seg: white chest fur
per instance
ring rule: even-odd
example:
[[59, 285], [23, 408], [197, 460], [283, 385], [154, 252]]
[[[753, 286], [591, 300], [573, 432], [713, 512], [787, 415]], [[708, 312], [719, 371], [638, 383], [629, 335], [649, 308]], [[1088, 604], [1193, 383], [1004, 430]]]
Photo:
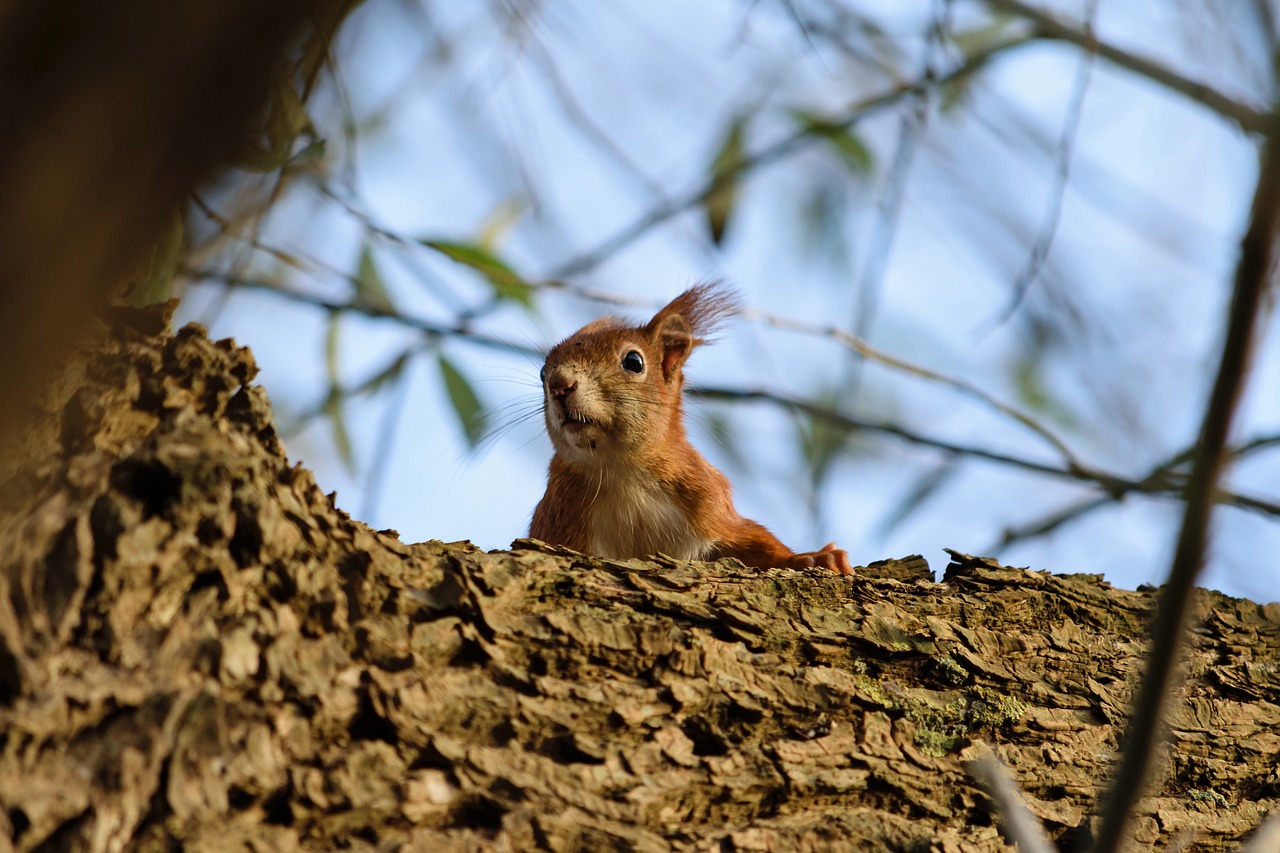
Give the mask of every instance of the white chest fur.
[[697, 532], [682, 508], [650, 477], [641, 472], [611, 473], [599, 485], [599, 489], [589, 508], [593, 553], [603, 557], [626, 559], [662, 553], [678, 559], [703, 559], [711, 553], [714, 543]]

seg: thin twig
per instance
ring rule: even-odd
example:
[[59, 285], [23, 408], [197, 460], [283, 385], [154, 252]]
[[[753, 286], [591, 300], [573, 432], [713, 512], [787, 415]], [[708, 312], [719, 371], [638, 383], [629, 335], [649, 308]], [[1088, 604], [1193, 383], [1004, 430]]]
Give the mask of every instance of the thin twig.
[[[744, 174], [777, 161], [796, 151], [819, 141], [808, 129], [803, 129], [721, 170], [692, 189], [651, 210], [593, 248], [559, 265], [548, 277], [555, 279], [568, 278], [591, 270], [634, 242], [655, 227], [701, 203], [726, 177]], [[1028, 39], [1022, 38], [998, 44], [974, 53], [949, 73], [936, 79], [927, 78], [899, 86], [857, 103], [843, 119], [834, 122], [829, 126], [833, 130], [844, 130], [873, 115], [921, 92], [956, 81], [974, 73], [1003, 51], [1025, 43]]]
[[535, 356], [541, 360], [546, 353], [531, 346], [515, 343], [506, 339], [473, 330], [468, 323], [446, 324], [407, 315], [395, 309], [366, 302], [335, 300], [295, 290], [267, 281], [241, 277], [225, 276], [214, 272], [195, 271], [188, 273], [196, 279], [193, 284], [212, 284], [248, 290], [256, 290], [331, 312], [350, 312], [376, 319], [385, 319], [434, 337], [462, 339], [487, 348]]
[[1239, 853], [1276, 853], [1280, 848], [1280, 814], [1271, 814], [1250, 837], [1247, 843], [1239, 849]]
[[[1059, 140], [1052, 188], [1039, 232], [1025, 264], [1013, 282], [1011, 299], [994, 324], [995, 328], [1002, 325], [1018, 310], [1049, 257], [1058, 229], [1070, 175], [1073, 154], [1094, 63], [1094, 53], [1086, 52], [1080, 59], [1075, 82], [1068, 105]], [[1093, 35], [1092, 20], [1096, 11], [1097, 0], [1090, 0], [1086, 15], [1086, 33]]]
[[434, 344], [418, 344], [404, 349], [382, 366], [358, 382], [351, 384], [333, 384], [320, 402], [310, 409], [293, 418], [291, 423], [282, 425], [280, 429], [281, 438], [288, 440], [299, 434], [313, 421], [327, 414], [329, 405], [337, 401], [343, 402], [369, 394], [381, 387], [404, 368], [412, 358], [433, 348]]
[[1151, 60], [1131, 54], [1097, 38], [1094, 34], [1071, 27], [1048, 13], [1017, 0], [986, 0], [988, 6], [1032, 22], [1039, 37], [1072, 43], [1110, 62], [1180, 94], [1206, 107], [1219, 115], [1236, 123], [1245, 131], [1259, 133], [1268, 130], [1268, 115], [1235, 100], [1206, 84], [1186, 78]]
[[[925, 88], [912, 97], [910, 106], [900, 117], [897, 142], [877, 205], [877, 224], [857, 287], [857, 313], [852, 322], [855, 333], [862, 338], [868, 337], [875, 320], [885, 273], [898, 230], [909, 176], [916, 152], [925, 133], [932, 108], [930, 96], [932, 88]], [[937, 75], [937, 59], [946, 35], [945, 8], [942, 15], [935, 13], [928, 29], [923, 61], [922, 79], [929, 79]]]
[[1152, 627], [1152, 649], [1125, 741], [1126, 749], [1110, 792], [1106, 797], [1094, 853], [1115, 853], [1120, 849], [1134, 806], [1148, 778], [1156, 746], [1163, 734], [1165, 709], [1176, 681], [1195, 583], [1204, 559], [1209, 519], [1216, 495], [1216, 486], [1226, 455], [1226, 444], [1237, 404], [1244, 385], [1275, 257], [1276, 226], [1280, 216], [1280, 117], [1271, 116], [1249, 224], [1242, 242], [1220, 365], [1206, 410], [1187, 492], [1187, 503], [1170, 572]]
[[[1061, 467], [1037, 460], [926, 436], [899, 425], [865, 420], [838, 412], [810, 401], [762, 389], [735, 389], [719, 387], [698, 386], [686, 388], [688, 396], [717, 400], [742, 401], [752, 400], [765, 402], [814, 417], [848, 430], [863, 430], [891, 436], [918, 446], [927, 447], [949, 454], [978, 459], [1053, 477], [1094, 486], [1111, 496], [1130, 493], [1181, 498], [1185, 491], [1185, 478], [1174, 476], [1136, 480], [1085, 466]], [[1214, 495], [1214, 500], [1225, 505], [1252, 510], [1272, 516], [1280, 516], [1280, 504], [1242, 495], [1226, 490], [1217, 490]]]
[[[1131, 490], [1120, 490], [1074, 502], [1032, 522], [1005, 530], [999, 542], [982, 551], [996, 556], [1011, 545], [1052, 533], [1064, 525], [1078, 520], [1095, 511], [1125, 498]], [[1160, 490], [1176, 494], [1185, 489], [1186, 475], [1176, 470], [1194, 457], [1197, 446], [1193, 445], [1155, 466], [1147, 475], [1137, 482], [1149, 486], [1159, 484]], [[1274, 503], [1228, 492], [1219, 492], [1219, 501], [1237, 508], [1250, 509], [1274, 516], [1280, 506]], [[1226, 457], [1233, 462], [1257, 451], [1280, 445], [1280, 435], [1257, 437], [1227, 450]], [[1155, 489], [1148, 489], [1146, 493], [1153, 493]]]
[[992, 556], [998, 556], [1013, 544], [1048, 535], [1064, 525], [1075, 521], [1095, 511], [1118, 501], [1119, 497], [1110, 493], [1094, 496], [1073, 503], [1033, 522], [1017, 527], [1006, 528], [1001, 536], [1000, 541], [979, 552]]
[[1006, 837], [1016, 845], [1020, 853], [1055, 853], [1055, 848], [1047, 837], [1042, 824], [1029, 810], [1007, 768], [992, 751], [987, 750], [978, 758], [968, 763], [967, 769], [993, 799]]
[[1012, 406], [1001, 401], [972, 383], [912, 363], [871, 346], [864, 340], [835, 326], [823, 326], [790, 319], [752, 310], [743, 310], [739, 316], [757, 320], [773, 327], [830, 338], [862, 357], [917, 377], [948, 386], [1021, 424], [1054, 448], [1070, 468], [1080, 467], [1079, 461], [1063, 440], [1033, 418]]

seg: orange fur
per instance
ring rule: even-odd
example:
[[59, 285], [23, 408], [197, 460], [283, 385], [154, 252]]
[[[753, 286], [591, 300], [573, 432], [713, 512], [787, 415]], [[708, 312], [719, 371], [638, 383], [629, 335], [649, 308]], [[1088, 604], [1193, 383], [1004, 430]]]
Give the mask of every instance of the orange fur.
[[714, 284], [701, 284], [682, 293], [643, 326], [631, 327], [613, 319], [596, 320], [550, 350], [544, 368], [544, 417], [556, 452], [550, 464], [547, 491], [533, 514], [530, 536], [598, 556], [624, 559], [662, 553], [681, 559], [737, 558], [752, 566], [794, 567], [821, 566], [846, 575], [852, 571], [846, 552], [830, 544], [818, 551], [797, 553], [786, 547], [763, 526], [736, 513], [728, 480], [688, 443], [683, 413], [683, 367], [693, 349], [704, 343], [736, 305], [732, 294]]

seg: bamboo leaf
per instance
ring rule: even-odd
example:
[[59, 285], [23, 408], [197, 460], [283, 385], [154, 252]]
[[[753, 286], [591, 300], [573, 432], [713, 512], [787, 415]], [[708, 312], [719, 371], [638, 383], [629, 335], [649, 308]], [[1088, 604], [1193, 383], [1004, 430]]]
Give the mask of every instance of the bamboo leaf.
[[486, 429], [486, 412], [468, 380], [448, 358], [441, 354], [439, 361], [442, 375], [450, 401], [458, 417], [469, 445], [474, 448], [483, 436]]

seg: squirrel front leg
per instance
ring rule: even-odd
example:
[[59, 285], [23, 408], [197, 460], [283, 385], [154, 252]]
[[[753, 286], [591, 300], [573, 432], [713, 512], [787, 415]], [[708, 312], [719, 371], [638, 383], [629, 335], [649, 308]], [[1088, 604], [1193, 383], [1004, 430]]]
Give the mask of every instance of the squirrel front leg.
[[717, 542], [713, 558], [735, 557], [747, 565], [762, 568], [790, 568], [821, 567], [842, 575], [851, 575], [853, 570], [846, 551], [838, 548], [831, 542], [816, 552], [795, 552], [787, 547], [763, 525], [749, 519], [740, 519], [737, 525]]

